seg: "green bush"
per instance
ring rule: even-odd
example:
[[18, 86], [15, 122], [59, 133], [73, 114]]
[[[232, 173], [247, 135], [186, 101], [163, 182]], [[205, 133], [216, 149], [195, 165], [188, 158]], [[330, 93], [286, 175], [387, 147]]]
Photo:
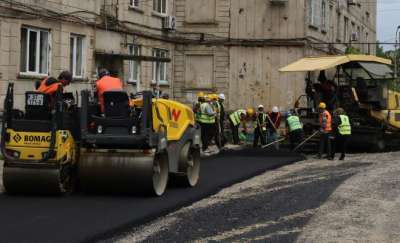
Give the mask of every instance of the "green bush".
[[354, 47], [350, 46], [351, 47], [347, 47], [345, 51], [346, 54], [361, 54], [361, 52], [359, 48]]

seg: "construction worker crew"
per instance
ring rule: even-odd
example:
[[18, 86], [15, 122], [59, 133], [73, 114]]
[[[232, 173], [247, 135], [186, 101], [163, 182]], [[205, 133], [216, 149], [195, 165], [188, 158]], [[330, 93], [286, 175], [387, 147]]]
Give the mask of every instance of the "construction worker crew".
[[[276, 106], [275, 105], [272, 109], [272, 110], [273, 111], [268, 113], [268, 117], [270, 122], [268, 123], [269, 125], [267, 129], [268, 134], [267, 135], [268, 141], [266, 142], [270, 143], [276, 141], [278, 138], [278, 130], [280, 126], [281, 120], [281, 114], [278, 107]], [[279, 149], [279, 143], [275, 143], [275, 148]]]
[[56, 80], [54, 77], [47, 77], [41, 81], [39, 86], [37, 89], [37, 91], [54, 96], [59, 87], [63, 88], [64, 87], [68, 85], [72, 82], [72, 74], [68, 71], [62, 71]]
[[209, 102], [208, 97], [206, 94], [203, 98], [200, 98], [201, 103], [200, 104], [200, 109], [199, 114], [198, 121], [201, 127], [202, 150], [206, 153], [210, 151], [208, 149], [209, 143], [214, 134], [215, 129], [214, 124], [215, 126], [215, 112], [212, 106]]
[[339, 160], [344, 160], [345, 156], [348, 138], [351, 136], [351, 126], [349, 117], [347, 116], [345, 112], [342, 108], [338, 108], [334, 113], [334, 115], [332, 125], [334, 129], [334, 136], [335, 138], [332, 149], [332, 155], [331, 159], [334, 159], [335, 155], [335, 153], [340, 152], [341, 154]]
[[304, 138], [303, 124], [301, 123], [300, 119], [294, 110], [290, 110], [292, 111], [287, 112], [286, 125], [288, 131], [291, 147], [292, 151]]
[[241, 123], [246, 117], [246, 110], [242, 109], [240, 109], [230, 114], [228, 119], [230, 124], [231, 130], [232, 132], [233, 144], [239, 144], [240, 140], [239, 139], [239, 127]]
[[99, 78], [96, 82], [96, 88], [98, 97], [99, 105], [100, 103], [101, 112], [104, 112], [104, 102], [103, 93], [107, 91], [119, 91], [123, 90], [123, 86], [121, 80], [118, 78], [111, 77], [109, 71], [106, 69], [101, 69], [99, 72], [98, 76]]
[[224, 133], [224, 129], [225, 113], [224, 103], [225, 99], [225, 96], [222, 92], [218, 97], [218, 101], [220, 108], [220, 115], [219, 124], [220, 130], [219, 128], [221, 135], [220, 133], [221, 139], [221, 147], [225, 146], [226, 140]]
[[331, 157], [331, 141], [332, 123], [332, 119], [331, 115], [327, 109], [326, 108], [326, 104], [322, 101], [319, 105], [319, 114], [320, 136], [319, 147], [318, 158], [321, 159], [325, 149], [327, 154], [326, 158], [330, 159]]
[[254, 123], [254, 136], [253, 147], [257, 147], [258, 145], [258, 140], [262, 141], [261, 142], [261, 145], [265, 145], [266, 143], [267, 123], [267, 115], [264, 111], [264, 107], [263, 105], [259, 105], [258, 108], [257, 117], [255, 122]]

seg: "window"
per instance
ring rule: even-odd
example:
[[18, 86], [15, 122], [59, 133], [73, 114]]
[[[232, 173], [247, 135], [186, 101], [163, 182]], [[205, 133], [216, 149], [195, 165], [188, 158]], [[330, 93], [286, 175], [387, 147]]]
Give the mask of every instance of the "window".
[[322, 1], [321, 8], [321, 29], [325, 31], [327, 28], [327, 13], [326, 2], [324, 1]]
[[341, 23], [341, 16], [340, 12], [337, 12], [337, 18], [336, 29], [337, 27], [336, 32], [336, 37], [339, 42], [341, 41], [341, 27], [340, 29]]
[[308, 0], [308, 13], [309, 25], [318, 28], [321, 24], [321, 16], [320, 12], [322, 7], [321, 6], [321, 1], [319, 0]]
[[[167, 64], [166, 62], [162, 62], [156, 61], [158, 62], [153, 62], [153, 82], [155, 82], [159, 81], [160, 84], [166, 84], [168, 83], [167, 78]], [[168, 52], [167, 50], [157, 49], [153, 49], [153, 56], [156, 57], [163, 58], [167, 58], [168, 56]]]
[[72, 72], [73, 77], [79, 78], [83, 78], [84, 74], [84, 36], [76, 35], [72, 34], [70, 37], [70, 69]]
[[49, 31], [34, 28], [26, 27], [21, 28], [21, 48], [20, 71], [24, 73], [43, 75], [48, 75], [49, 71], [50, 55], [50, 35]]
[[185, 88], [209, 89], [213, 89], [214, 79], [214, 55], [202, 55], [190, 54], [185, 56]]
[[140, 1], [138, 0], [130, 0], [130, 6], [135, 8], [139, 8], [140, 7], [139, 4], [140, 6]]
[[335, 40], [335, 31], [333, 22], [334, 18], [334, 13], [335, 13], [333, 5], [329, 5], [327, 19], [327, 25], [328, 29], [330, 32], [330, 41], [331, 39], [333, 43]]
[[154, 11], [159, 13], [162, 14], [166, 15], [167, 13], [167, 0], [153, 0], [153, 9]]
[[[217, 6], [216, 1], [218, 0], [186, 0], [185, 7], [185, 20], [184, 18], [185, 23], [194, 24], [204, 24], [209, 23], [211, 24], [216, 23], [216, 12], [217, 14], [216, 8]], [[201, 14], [198, 13], [201, 12]], [[207, 10], [205, 11], [202, 10]]]
[[343, 33], [344, 42], [348, 42], [349, 39], [348, 38], [349, 34], [348, 36], [349, 21], [347, 17], [344, 17], [344, 35]]
[[[140, 61], [134, 60], [130, 60], [129, 63], [129, 73], [128, 82], [131, 83], [136, 83], [138, 91], [139, 91], [140, 79]], [[141, 47], [137, 45], [129, 45], [129, 53], [130, 55], [139, 56], [141, 55]]]

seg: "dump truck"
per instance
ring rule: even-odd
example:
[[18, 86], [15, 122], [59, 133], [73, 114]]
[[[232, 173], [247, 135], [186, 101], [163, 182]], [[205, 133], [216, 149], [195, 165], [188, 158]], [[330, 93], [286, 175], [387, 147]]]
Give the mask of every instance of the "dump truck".
[[[307, 72], [306, 78], [305, 93], [298, 98], [295, 105], [304, 124], [304, 128], [307, 134], [312, 134], [314, 130], [318, 130], [318, 104], [322, 101], [328, 104], [328, 109], [331, 113], [336, 107], [342, 107], [350, 117], [352, 126], [352, 134], [349, 145], [372, 149], [378, 151], [386, 150], [388, 144], [393, 144], [399, 141], [400, 135], [400, 86], [398, 80], [394, 78], [394, 74], [392, 70], [391, 60], [385, 59], [370, 55], [340, 55], [336, 56], [324, 56], [303, 58], [280, 69], [280, 72]], [[332, 87], [332, 92], [326, 90], [326, 87]], [[326, 81], [331, 84], [326, 85]]]
[[144, 91], [135, 96], [139, 98], [132, 99], [123, 91], [110, 91], [104, 92], [104, 113], [99, 112], [99, 106], [95, 99], [95, 95], [87, 89], [81, 92], [82, 101], [81, 112], [81, 156], [77, 174], [80, 187], [86, 192], [139, 193], [160, 196], [165, 192], [169, 179], [173, 178], [177, 184], [192, 187], [198, 183], [200, 172], [200, 129], [195, 123], [193, 111], [187, 106], [178, 102], [154, 97], [152, 91]]
[[79, 129], [73, 124], [77, 124], [77, 107], [73, 94], [69, 93], [64, 94], [59, 89], [54, 97], [50, 97], [49, 95], [34, 91], [25, 93], [25, 112], [14, 108], [14, 83], [9, 83], [5, 99], [1, 139], [1, 151], [4, 157], [3, 178], [3, 184], [6, 192], [11, 194], [18, 193], [61, 194], [69, 193], [74, 189], [75, 181], [76, 167], [79, 160], [79, 147], [77, 143], [79, 139]]

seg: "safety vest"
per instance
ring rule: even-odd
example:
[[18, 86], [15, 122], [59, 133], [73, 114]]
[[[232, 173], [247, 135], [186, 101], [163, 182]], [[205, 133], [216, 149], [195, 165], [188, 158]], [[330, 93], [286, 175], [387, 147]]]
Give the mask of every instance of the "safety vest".
[[198, 122], [207, 124], [211, 124], [215, 123], [215, 115], [211, 115], [207, 113], [207, 109], [210, 108], [211, 108], [209, 103], [205, 102], [200, 104], [200, 114], [198, 120]]
[[217, 113], [221, 112], [220, 111], [220, 107], [221, 108], [219, 103], [220, 102], [217, 101], [213, 102], [214, 111]]
[[267, 118], [267, 114], [263, 112], [262, 114], [261, 112], [262, 116], [261, 118], [261, 122], [260, 124], [259, 118], [257, 115], [256, 122], [254, 122], [254, 128], [260, 127], [264, 132], [266, 129], [266, 123], [265, 125]]
[[216, 102], [213, 102], [214, 112], [215, 110], [217, 120], [219, 120], [220, 116], [221, 108], [220, 103], [218, 101], [214, 101]]
[[346, 115], [340, 115], [341, 124], [338, 126], [338, 130], [341, 135], [351, 135], [351, 127], [349, 117]]
[[245, 114], [246, 112], [247, 111], [241, 109], [239, 110], [238, 110], [234, 112], [229, 115], [229, 118], [232, 122], [234, 126], [236, 126], [240, 124], [241, 122], [241, 114]]
[[[332, 118], [330, 113], [326, 110], [324, 112], [320, 114], [320, 118], [319, 119], [321, 127], [323, 128], [325, 132], [329, 132], [332, 131]], [[325, 121], [325, 125], [324, 122], [324, 116], [326, 120]], [[326, 125], [323, 127], [321, 126]]]
[[123, 89], [122, 83], [120, 79], [109, 76], [104, 76], [104, 77], [97, 81], [96, 83], [96, 87], [98, 95], [98, 99], [101, 107], [101, 111], [104, 112], [104, 102], [103, 93], [107, 91], [114, 91], [112, 90], [118, 91], [122, 91]]
[[49, 78], [48, 76], [47, 78], [46, 78], [42, 80], [40, 85], [38, 89], [38, 91], [43, 93], [51, 95], [55, 93], [58, 89], [61, 84], [60, 82], [56, 82], [49, 85], [46, 84], [46, 83]]
[[201, 113], [200, 108], [200, 104], [198, 101], [197, 103], [195, 103], [194, 107], [195, 115], [195, 119], [197, 122], [201, 122], [199, 121], [200, 119]]
[[302, 129], [303, 127], [302, 123], [300, 121], [299, 117], [294, 115], [292, 115], [287, 118], [288, 128], [289, 126], [289, 132], [296, 131], [294, 130]]

